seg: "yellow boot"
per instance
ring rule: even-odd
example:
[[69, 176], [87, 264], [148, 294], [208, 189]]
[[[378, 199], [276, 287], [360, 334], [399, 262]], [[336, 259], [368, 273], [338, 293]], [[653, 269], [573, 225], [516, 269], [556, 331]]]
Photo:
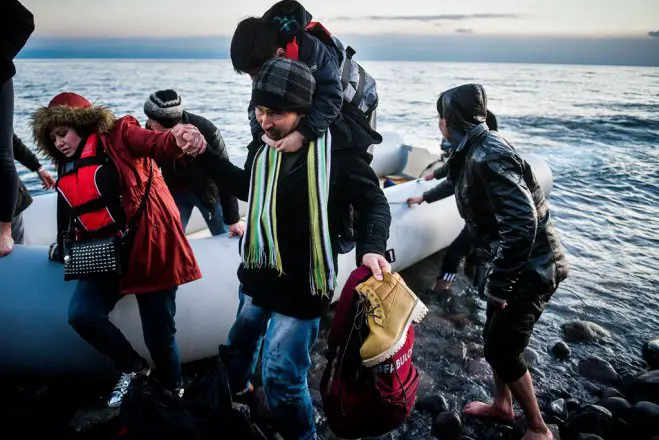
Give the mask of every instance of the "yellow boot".
[[356, 290], [367, 302], [367, 323], [371, 332], [360, 349], [360, 353], [363, 365], [368, 367], [378, 364], [391, 357], [405, 344], [409, 326], [413, 321], [419, 323], [427, 313], [427, 308], [409, 288], [398, 273], [383, 273], [383, 280], [379, 281], [372, 277], [357, 286]]

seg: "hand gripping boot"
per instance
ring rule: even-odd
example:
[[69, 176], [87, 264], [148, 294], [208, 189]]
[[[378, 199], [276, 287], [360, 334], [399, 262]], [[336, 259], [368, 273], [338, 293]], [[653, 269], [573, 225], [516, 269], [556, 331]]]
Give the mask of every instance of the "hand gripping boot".
[[428, 309], [408, 287], [398, 273], [383, 273], [383, 280], [379, 281], [372, 277], [360, 284], [355, 289], [366, 304], [366, 317], [370, 332], [360, 349], [360, 353], [363, 365], [369, 367], [376, 365], [393, 356], [405, 343], [409, 326], [413, 321], [418, 324], [425, 316]]

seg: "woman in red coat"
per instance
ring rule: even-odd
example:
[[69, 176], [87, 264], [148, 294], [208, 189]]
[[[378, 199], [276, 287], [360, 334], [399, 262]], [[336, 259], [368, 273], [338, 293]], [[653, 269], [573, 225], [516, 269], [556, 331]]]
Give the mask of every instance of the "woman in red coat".
[[33, 116], [32, 127], [37, 148], [52, 159], [58, 169], [58, 242], [63, 234], [73, 235], [75, 240], [101, 238], [123, 233], [128, 219], [132, 219], [146, 193], [144, 208], [135, 218], [132, 245], [123, 275], [90, 275], [78, 280], [69, 308], [69, 323], [83, 339], [112, 360], [122, 374], [107, 404], [112, 407], [119, 407], [132, 379], [139, 374], [150, 374], [149, 365], [132, 347], [118, 328], [110, 322], [108, 316], [118, 300], [125, 294], [136, 294], [145, 342], [164, 387], [182, 393], [182, 381], [179, 352], [175, 339], [175, 294], [178, 286], [200, 278], [201, 274], [182, 228], [178, 211], [154, 160], [172, 160], [184, 154], [197, 155], [205, 149], [205, 140], [194, 126], [180, 125], [163, 134], [141, 128], [137, 120], [129, 115], [117, 120], [106, 107], [93, 105], [82, 96], [72, 93], [62, 93], [53, 98], [47, 107], [40, 108]]

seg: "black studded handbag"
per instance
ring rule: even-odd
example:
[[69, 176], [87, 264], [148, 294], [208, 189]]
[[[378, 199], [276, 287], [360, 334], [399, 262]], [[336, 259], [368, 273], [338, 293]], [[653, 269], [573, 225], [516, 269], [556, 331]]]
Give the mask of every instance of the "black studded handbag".
[[144, 195], [137, 210], [131, 219], [126, 222], [126, 226], [121, 235], [95, 239], [88, 239], [73, 241], [65, 240], [64, 247], [64, 280], [69, 281], [96, 275], [111, 274], [120, 275], [124, 274], [134, 237], [137, 221], [143, 213], [150, 192], [153, 174], [153, 161], [151, 161], [150, 172]]

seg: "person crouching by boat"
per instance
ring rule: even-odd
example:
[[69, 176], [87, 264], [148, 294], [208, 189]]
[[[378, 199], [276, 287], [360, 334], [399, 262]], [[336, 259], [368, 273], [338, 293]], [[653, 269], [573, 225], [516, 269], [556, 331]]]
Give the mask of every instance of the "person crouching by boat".
[[[325, 134], [294, 152], [282, 152], [257, 139], [250, 143], [244, 169], [238, 168], [226, 159], [207, 151], [203, 162], [218, 181], [242, 200], [248, 200], [246, 231], [241, 241], [242, 263], [238, 271], [240, 304], [237, 318], [228, 335], [228, 372], [231, 389], [241, 401], [254, 404], [258, 397], [250, 384], [263, 340], [262, 378], [268, 403], [275, 426], [286, 439], [316, 439], [313, 407], [307, 383], [307, 374], [311, 364], [310, 352], [319, 332], [320, 316], [326, 312], [336, 288], [338, 236], [337, 227], [348, 204], [354, 205], [361, 212], [356, 252], [357, 262], [368, 267], [377, 279], [381, 280], [383, 271], [391, 271], [384, 256], [391, 218], [388, 204], [374, 171], [355, 149], [331, 150], [330, 134]], [[275, 57], [265, 62], [253, 81], [252, 94], [257, 120], [270, 139], [279, 140], [291, 133], [311, 110], [316, 83], [309, 67], [301, 62]]]
[[89, 260], [83, 262], [78, 270], [86, 264], [94, 265], [93, 273], [77, 273], [70, 276], [78, 279], [69, 307], [69, 324], [84, 340], [113, 361], [121, 376], [107, 403], [111, 407], [119, 407], [131, 381], [139, 374], [150, 374], [149, 364], [133, 348], [118, 328], [107, 317], [117, 302], [126, 294], [135, 294], [139, 308], [145, 342], [156, 368], [156, 374], [165, 388], [182, 394], [182, 381], [180, 359], [175, 337], [175, 297], [178, 286], [198, 279], [202, 276], [183, 231], [178, 210], [154, 160], [174, 159], [184, 154], [196, 155], [205, 149], [205, 140], [195, 127], [187, 125], [176, 126], [169, 133], [159, 133], [142, 128], [134, 117], [128, 115], [117, 120], [107, 107], [93, 105], [85, 98], [74, 93], [65, 92], [54, 97], [47, 106], [37, 110], [32, 117], [32, 128], [37, 148], [52, 159], [58, 170], [58, 245], [51, 249], [51, 254], [70, 259], [65, 262], [65, 272], [76, 256], [65, 249], [94, 240], [124, 236], [127, 246], [124, 273], [98, 270], [100, 263]]
[[486, 267], [482, 291], [487, 300], [486, 321], [483, 333], [485, 358], [493, 368], [496, 391], [493, 403], [471, 402], [464, 407], [465, 414], [510, 422], [515, 418], [512, 398], [516, 399], [525, 414], [528, 428], [522, 440], [549, 440], [554, 437], [544, 421], [537, 403], [532, 380], [522, 355], [529, 342], [534, 327], [561, 281], [568, 276], [568, 264], [551, 219], [549, 206], [529, 164], [518, 154], [511, 144], [496, 132], [489, 130], [486, 124], [487, 97], [483, 87], [476, 84], [468, 84], [443, 92], [438, 103], [440, 130], [452, 146], [447, 183], [439, 183], [456, 195], [456, 204], [478, 248], [484, 256], [480, 263]]

